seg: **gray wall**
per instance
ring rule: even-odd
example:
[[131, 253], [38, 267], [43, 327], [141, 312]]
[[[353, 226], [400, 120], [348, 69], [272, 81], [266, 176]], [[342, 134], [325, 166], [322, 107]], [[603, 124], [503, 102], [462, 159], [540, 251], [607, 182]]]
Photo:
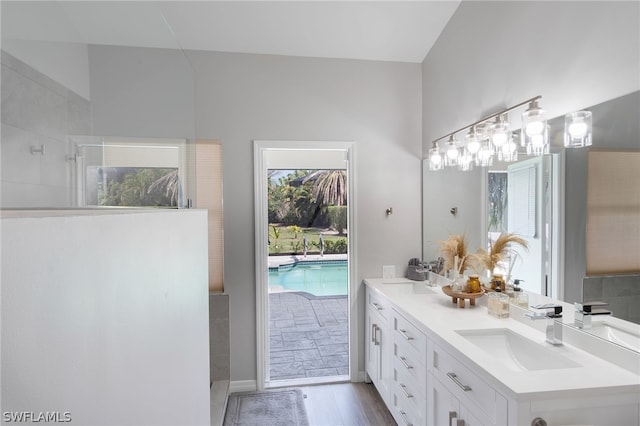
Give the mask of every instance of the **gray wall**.
[[[90, 108], [89, 101], [11, 55], [2, 50], [2, 96], [1, 133], [2, 147], [1, 204], [3, 208], [14, 207], [66, 207], [72, 205], [72, 172], [75, 167], [75, 162], [69, 161], [67, 157], [73, 152], [68, 140], [68, 135], [89, 135], [91, 131]], [[45, 145], [45, 154], [31, 154], [31, 147], [39, 147]]]
[[[256, 341], [254, 244], [253, 139], [299, 140], [356, 140], [358, 255], [356, 262], [359, 287], [363, 276], [381, 276], [382, 264], [396, 265], [397, 273], [404, 273], [408, 258], [420, 256], [421, 178], [421, 97], [420, 64], [412, 64], [202, 52], [187, 52], [195, 77], [196, 137], [221, 140], [223, 146], [224, 182], [224, 231], [225, 237], [224, 276], [225, 292], [229, 294], [231, 381], [256, 380]], [[91, 90], [96, 117], [95, 132], [102, 135], [125, 134], [129, 136], [178, 136], [174, 132], [189, 131], [178, 104], [158, 106], [156, 100], [174, 97], [176, 86], [136, 84], [157, 72], [152, 49], [135, 49], [91, 46], [90, 50]], [[364, 320], [363, 292], [361, 288], [356, 315], [361, 325]], [[359, 344], [359, 372], [364, 370], [364, 346], [362, 335]], [[135, 69], [114, 71], [123, 64], [135, 64]], [[384, 210], [392, 206], [395, 214], [386, 218]], [[142, 109], [152, 110], [156, 118], [150, 119]], [[132, 93], [121, 93], [122, 88], [128, 88]]]
[[193, 139], [195, 125], [194, 98], [194, 82], [193, 71], [183, 52], [173, 49], [150, 49], [89, 45], [90, 84], [94, 129], [94, 135], [101, 136], [183, 138]]
[[[422, 65], [423, 97], [423, 146], [425, 154], [434, 139], [491, 113], [537, 95], [542, 95], [541, 105], [552, 117], [587, 107], [638, 90], [640, 86], [640, 2], [462, 2]], [[476, 191], [478, 175], [458, 173], [452, 186], [447, 173], [425, 172], [424, 185], [431, 190], [425, 197], [424, 230], [425, 255], [433, 250], [433, 241], [445, 239], [452, 229], [441, 228], [441, 223], [449, 221], [448, 209], [428, 209], [430, 200], [437, 200], [449, 207], [470, 198], [481, 206], [480, 193]], [[480, 234], [484, 229], [475, 216], [470, 216], [468, 221], [458, 220], [457, 231]], [[579, 286], [579, 282], [566, 282], [569, 293]], [[567, 162], [567, 175], [572, 172], [570, 158]]]

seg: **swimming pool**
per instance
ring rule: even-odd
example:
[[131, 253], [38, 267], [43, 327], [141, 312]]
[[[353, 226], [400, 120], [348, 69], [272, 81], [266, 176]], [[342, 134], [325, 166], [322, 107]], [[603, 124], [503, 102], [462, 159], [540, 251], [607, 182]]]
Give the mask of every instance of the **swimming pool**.
[[274, 268], [269, 268], [269, 292], [302, 291], [317, 296], [342, 295], [347, 295], [348, 283], [348, 272], [347, 261], [303, 261], [288, 265], [284, 265]]

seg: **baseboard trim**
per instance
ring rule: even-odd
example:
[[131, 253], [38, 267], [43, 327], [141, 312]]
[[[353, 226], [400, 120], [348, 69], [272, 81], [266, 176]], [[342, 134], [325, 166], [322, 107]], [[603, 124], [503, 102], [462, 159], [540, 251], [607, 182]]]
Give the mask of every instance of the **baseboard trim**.
[[229, 392], [232, 393], [236, 392], [255, 391], [257, 390], [257, 380], [243, 380], [241, 381], [231, 381], [229, 385]]
[[359, 371], [356, 373], [356, 377], [355, 382], [364, 382], [366, 378], [365, 373], [365, 371]]

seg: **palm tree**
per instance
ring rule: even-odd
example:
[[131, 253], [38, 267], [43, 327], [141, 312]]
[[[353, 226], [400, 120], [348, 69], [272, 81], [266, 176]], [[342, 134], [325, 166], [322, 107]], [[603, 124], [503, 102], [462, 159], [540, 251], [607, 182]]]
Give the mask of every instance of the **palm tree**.
[[314, 188], [313, 195], [315, 199], [319, 204], [332, 205], [345, 205], [347, 200], [346, 170], [317, 170], [306, 176], [303, 181], [305, 183], [310, 181], [314, 181]]
[[[303, 179], [303, 183], [313, 182], [313, 197], [316, 203], [316, 207], [308, 226], [312, 225], [324, 207], [331, 205], [339, 206], [346, 205], [347, 199], [346, 170], [318, 170], [309, 174]], [[338, 232], [342, 233], [342, 229]]]

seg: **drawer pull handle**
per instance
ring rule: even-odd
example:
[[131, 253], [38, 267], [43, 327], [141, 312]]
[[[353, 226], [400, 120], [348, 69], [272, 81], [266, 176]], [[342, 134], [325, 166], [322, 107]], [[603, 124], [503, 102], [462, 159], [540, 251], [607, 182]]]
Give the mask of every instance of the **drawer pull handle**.
[[401, 417], [402, 417], [406, 425], [407, 426], [413, 426], [413, 425], [408, 419], [405, 412], [406, 411], [400, 410]]
[[449, 411], [449, 426], [464, 426], [465, 423], [463, 419], [458, 419], [457, 416], [458, 418], [457, 412], [453, 411]]
[[371, 341], [375, 343], [376, 341], [376, 329], [377, 325], [376, 324], [372, 324], [371, 333]]
[[447, 375], [450, 379], [454, 381], [463, 391], [467, 392], [472, 390], [472, 388], [471, 387], [460, 382], [460, 381], [456, 374], [448, 371]]
[[408, 335], [405, 329], [399, 329], [399, 332], [405, 339], [409, 341], [414, 339], [413, 337]]
[[381, 329], [380, 327], [376, 325], [375, 328], [375, 339], [374, 341], [375, 345], [380, 345], [381, 343]]
[[372, 302], [372, 304], [377, 311], [383, 310], [383, 307], [378, 304], [374, 302]]
[[408, 392], [406, 388], [406, 385], [402, 384], [400, 384], [400, 386], [404, 394], [407, 398], [413, 398], [413, 395]]
[[401, 362], [407, 370], [408, 369], [412, 369], [414, 367], [406, 362], [406, 358], [401, 356], [400, 358]]

